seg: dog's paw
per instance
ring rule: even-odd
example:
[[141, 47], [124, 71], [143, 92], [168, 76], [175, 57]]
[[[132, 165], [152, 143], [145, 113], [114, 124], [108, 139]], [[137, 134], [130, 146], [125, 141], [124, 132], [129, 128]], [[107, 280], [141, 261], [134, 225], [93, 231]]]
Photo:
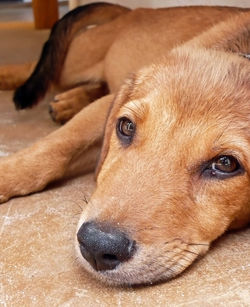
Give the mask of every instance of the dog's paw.
[[51, 102], [49, 106], [49, 112], [53, 120], [58, 123], [62, 124], [68, 121], [69, 120], [76, 114], [85, 106], [90, 102], [88, 96], [85, 91], [82, 87], [78, 87], [63, 93], [55, 96], [54, 101]]
[[10, 198], [4, 195], [0, 195], [0, 204], [7, 202], [9, 199]]
[[51, 102], [49, 106], [49, 113], [53, 121], [54, 121], [60, 124], [64, 124], [65, 123], [73, 117], [77, 112], [73, 112], [75, 111], [71, 109], [69, 105], [68, 109], [67, 106], [64, 105], [64, 103], [58, 103], [55, 101], [53, 102]]
[[13, 196], [15, 196], [16, 185], [14, 181], [15, 176], [14, 169], [12, 169], [12, 159], [9, 157], [4, 157], [0, 159], [0, 204], [6, 202]]
[[60, 178], [64, 172], [67, 161], [64, 156], [59, 154], [54, 149], [54, 143], [47, 137], [31, 146], [9, 156], [0, 159], [0, 203], [6, 202], [11, 198], [17, 196], [23, 196], [44, 189], [47, 184], [55, 179]]
[[29, 169], [25, 170], [22, 168], [21, 157], [19, 157], [14, 154], [14, 155], [7, 157], [1, 158], [0, 163], [0, 203], [6, 202], [11, 198], [15, 196], [29, 194], [32, 190], [33, 185], [31, 177], [32, 176], [26, 177], [26, 172], [30, 173]]

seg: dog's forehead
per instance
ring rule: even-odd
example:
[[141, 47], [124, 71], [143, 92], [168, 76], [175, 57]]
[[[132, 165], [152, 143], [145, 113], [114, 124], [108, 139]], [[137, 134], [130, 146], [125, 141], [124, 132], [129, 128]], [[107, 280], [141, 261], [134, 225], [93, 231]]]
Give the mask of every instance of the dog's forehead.
[[[250, 74], [248, 62], [244, 60], [238, 61], [238, 57], [233, 55], [228, 56], [229, 59], [225, 59], [225, 55], [219, 55], [210, 51], [205, 51], [194, 54], [178, 52], [171, 58], [166, 60], [163, 64], [155, 65], [145, 68], [138, 73], [133, 83], [131, 101], [127, 101], [127, 106], [137, 109], [153, 109], [153, 113], [158, 117], [157, 111], [163, 114], [170, 113], [183, 119], [206, 118], [211, 117], [219, 120], [225, 118], [230, 120], [238, 114], [249, 113], [249, 105], [244, 102], [246, 99], [250, 99]], [[136, 99], [139, 93], [140, 98]]]
[[[249, 120], [250, 110], [248, 104], [244, 103], [249, 92], [246, 86], [246, 81], [242, 78], [240, 69], [221, 59], [217, 66], [211, 64], [202, 71], [197, 62], [195, 67], [193, 59], [188, 59], [188, 63], [176, 63], [169, 65], [156, 65], [144, 69], [137, 77], [133, 83], [132, 94], [119, 111], [119, 116], [126, 115], [137, 122], [139, 131], [143, 125], [143, 131], [145, 135], [155, 135], [151, 140], [151, 146], [153, 146], [152, 140], [157, 141], [164, 136], [166, 140], [170, 137], [175, 140], [175, 147], [179, 145], [183, 147], [185, 143], [190, 144], [190, 140], [195, 142], [195, 144], [200, 144], [204, 141], [203, 151], [232, 148], [237, 151], [248, 147], [245, 142], [249, 135]], [[244, 141], [241, 135], [245, 136]], [[203, 149], [199, 154], [202, 154]]]
[[202, 91], [198, 85], [194, 88], [193, 85], [185, 84], [175, 85], [165, 82], [167, 83], [158, 83], [158, 85], [151, 88], [146, 88], [145, 95], [137, 99], [130, 99], [122, 106], [118, 114], [129, 117], [137, 122], [149, 120], [153, 121], [155, 125], [169, 122], [169, 124], [175, 124], [191, 126], [192, 124], [201, 126], [205, 124], [205, 126], [210, 124], [213, 122], [224, 124], [230, 121], [236, 121], [236, 114], [234, 110], [238, 108], [234, 105], [234, 100], [232, 96], [226, 100], [222, 92], [221, 96], [216, 94], [216, 92], [221, 91], [223, 92], [222, 88], [213, 88], [213, 92]]

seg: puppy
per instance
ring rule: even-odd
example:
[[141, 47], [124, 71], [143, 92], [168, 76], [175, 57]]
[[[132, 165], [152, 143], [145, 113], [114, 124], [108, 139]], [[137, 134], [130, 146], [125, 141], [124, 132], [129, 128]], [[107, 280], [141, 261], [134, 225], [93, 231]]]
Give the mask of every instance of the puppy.
[[[57, 50], [53, 36], [61, 25], [66, 22], [67, 17], [55, 27], [38, 63], [30, 77], [15, 93], [14, 99], [18, 109], [31, 106], [44, 96], [49, 87], [65, 88], [82, 83], [81, 87], [62, 94], [51, 106], [51, 113], [60, 112], [52, 108], [57, 104], [73, 111], [76, 91], [85, 91], [84, 86], [103, 82], [107, 84], [109, 93], [85, 107], [66, 124], [34, 145], [0, 161], [0, 191], [2, 203], [15, 195], [23, 195], [43, 189], [50, 182], [63, 176], [73, 161], [83, 155], [87, 169], [92, 165], [98, 155], [96, 148], [103, 138], [103, 143], [96, 170], [97, 187], [79, 221], [76, 238], [76, 248], [79, 260], [86, 269], [100, 280], [115, 285], [147, 284], [167, 280], [179, 274], [197, 258], [208, 250], [211, 242], [227, 230], [246, 226], [250, 219], [250, 187], [249, 183], [250, 117], [250, 66], [248, 58], [250, 51], [250, 12], [237, 9], [200, 7], [159, 10], [140, 10], [130, 11], [117, 5], [95, 4], [78, 11], [76, 23], [87, 26], [83, 15], [88, 13], [88, 17], [105, 15], [103, 24], [79, 34], [70, 44], [69, 36], [65, 46], [58, 62], [52, 46]], [[21, 74], [13, 76], [16, 67], [1, 71], [10, 84], [22, 79]], [[93, 44], [85, 46], [82, 52], [82, 62], [76, 67], [80, 55], [75, 46], [91, 40]], [[48, 62], [54, 70], [48, 73]], [[87, 60], [83, 59], [86, 54], [90, 56]], [[124, 80], [129, 72], [131, 77]], [[68, 28], [74, 28], [73, 22]], [[38, 86], [44, 80], [43, 87]], [[106, 32], [106, 39], [101, 39]], [[195, 19], [196, 23], [189, 23]], [[55, 63], [48, 61], [54, 59]]]

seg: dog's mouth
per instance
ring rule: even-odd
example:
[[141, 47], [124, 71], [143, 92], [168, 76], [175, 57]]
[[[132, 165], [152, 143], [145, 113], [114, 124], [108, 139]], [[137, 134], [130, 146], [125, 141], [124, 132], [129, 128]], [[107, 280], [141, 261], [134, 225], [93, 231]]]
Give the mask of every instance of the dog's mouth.
[[207, 251], [209, 245], [205, 243], [187, 243], [178, 238], [163, 242], [151, 245], [143, 244], [130, 239], [128, 235], [117, 229], [112, 228], [107, 225], [99, 225], [93, 222], [87, 222], [80, 227], [77, 234], [77, 250], [78, 258], [83, 267], [98, 279], [111, 285], [148, 285], [169, 280], [182, 272], [199, 256]]

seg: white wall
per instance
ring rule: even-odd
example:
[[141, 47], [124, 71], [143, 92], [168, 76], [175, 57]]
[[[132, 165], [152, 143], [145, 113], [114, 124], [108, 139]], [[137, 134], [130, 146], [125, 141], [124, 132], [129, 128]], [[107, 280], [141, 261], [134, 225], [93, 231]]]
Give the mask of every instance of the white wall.
[[[133, 8], [138, 7], [154, 7], [152, 8], [161, 7], [183, 6], [192, 5], [211, 5], [230, 6], [249, 7], [250, 9], [250, 0], [116, 0], [108, 1], [110, 0], [105, 0], [103, 1], [115, 3]], [[97, 0], [69, 0], [70, 4], [71, 8], [72, 8], [78, 5], [82, 5], [93, 2], [97, 2]]]

